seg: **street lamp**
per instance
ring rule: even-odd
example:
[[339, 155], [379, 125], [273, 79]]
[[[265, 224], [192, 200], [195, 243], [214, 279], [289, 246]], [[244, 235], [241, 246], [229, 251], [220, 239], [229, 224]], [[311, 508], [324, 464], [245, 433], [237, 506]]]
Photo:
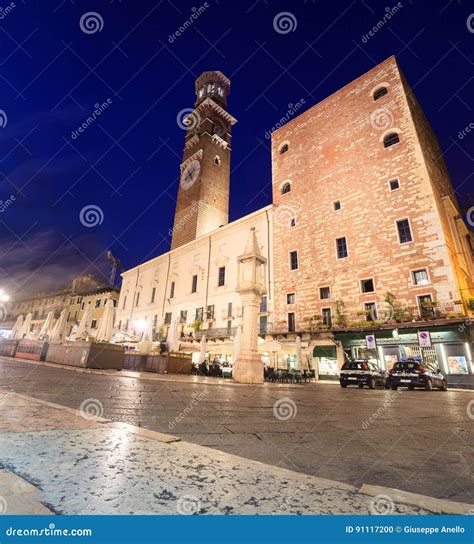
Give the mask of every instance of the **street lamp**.
[[3, 290], [4, 289], [0, 289], [0, 302], [6, 302], [10, 299], [9, 295], [6, 294]]

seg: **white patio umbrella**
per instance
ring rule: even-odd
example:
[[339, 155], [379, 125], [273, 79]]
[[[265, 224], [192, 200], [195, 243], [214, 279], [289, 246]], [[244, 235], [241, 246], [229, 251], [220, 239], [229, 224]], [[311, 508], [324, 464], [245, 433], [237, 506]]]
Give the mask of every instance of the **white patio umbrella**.
[[37, 334], [37, 339], [41, 340], [45, 340], [49, 335], [51, 332], [53, 324], [54, 319], [54, 315], [53, 311], [50, 311], [47, 316], [46, 319], [41, 328], [38, 335]]
[[71, 335], [71, 341], [86, 340], [89, 332], [88, 327], [88, 323], [90, 322], [91, 314], [91, 306], [89, 302], [81, 318], [80, 322], [76, 331]]
[[12, 328], [11, 334], [11, 338], [13, 339], [17, 339], [19, 338], [19, 334], [22, 328], [23, 324], [23, 319], [24, 321], [23, 315], [19, 315], [16, 320]]
[[96, 341], [105, 342], [110, 342], [112, 338], [113, 334], [114, 314], [114, 309], [113, 300], [109, 299], [107, 303], [104, 311], [99, 323], [98, 329], [95, 337]]
[[63, 309], [50, 334], [49, 335], [49, 342], [60, 342], [65, 339], [67, 323], [67, 310]]
[[139, 351], [146, 354], [150, 353], [153, 345], [152, 338], [152, 330], [151, 323], [149, 324], [147, 323], [141, 340], [139, 344]]
[[297, 335], [296, 340], [296, 361], [295, 370], [300, 371], [302, 370], [303, 363], [302, 350], [301, 341], [301, 337]]
[[169, 351], [179, 351], [179, 340], [178, 321], [177, 319], [173, 319], [170, 327], [168, 331], [167, 339], [168, 347]]
[[238, 325], [236, 331], [234, 338], [233, 345], [233, 362], [235, 363], [240, 354], [241, 348], [241, 325]]
[[206, 335], [203, 333], [200, 344], [199, 364], [205, 361], [206, 360], [207, 346]]
[[32, 315], [31, 312], [27, 314], [22, 326], [19, 332], [19, 334], [18, 338], [20, 339], [27, 338], [30, 332], [31, 323], [32, 319]]

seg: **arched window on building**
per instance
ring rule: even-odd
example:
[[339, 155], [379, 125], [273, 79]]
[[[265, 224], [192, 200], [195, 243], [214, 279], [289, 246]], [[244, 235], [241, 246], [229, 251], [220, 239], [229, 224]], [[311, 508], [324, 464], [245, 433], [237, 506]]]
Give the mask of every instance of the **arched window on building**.
[[395, 132], [391, 132], [385, 136], [383, 140], [384, 145], [385, 149], [400, 142], [399, 135]]
[[285, 194], [290, 192], [291, 190], [291, 184], [290, 182], [286, 182], [282, 185], [281, 190], [281, 194]]
[[379, 87], [373, 94], [373, 98], [375, 102], [377, 100], [388, 94], [388, 89], [385, 87]]
[[286, 153], [289, 149], [289, 145], [287, 144], [283, 144], [280, 148], [280, 154], [282, 154]]

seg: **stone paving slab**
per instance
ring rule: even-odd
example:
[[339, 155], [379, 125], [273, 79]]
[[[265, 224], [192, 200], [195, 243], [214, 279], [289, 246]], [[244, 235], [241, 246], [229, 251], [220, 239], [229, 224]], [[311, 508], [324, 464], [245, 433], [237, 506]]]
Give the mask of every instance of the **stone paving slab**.
[[0, 424], [0, 432], [21, 432], [34, 430], [36, 431], [63, 428], [75, 428], [80, 429], [93, 428], [101, 425], [94, 421], [83, 418], [78, 411], [72, 411], [56, 408], [43, 402], [36, 402], [31, 400], [27, 400], [18, 395], [9, 393], [0, 393], [0, 407], [1, 411]]
[[6, 470], [0, 470], [0, 514], [46, 515], [50, 515], [53, 513], [42, 504], [43, 496], [42, 492], [36, 487], [13, 473]]
[[100, 422], [84, 419], [82, 428], [77, 428], [79, 411], [20, 395], [10, 394], [3, 399], [7, 405], [16, 409], [25, 427], [46, 418], [48, 428], [25, 433], [13, 425], [8, 432], [0, 432], [0, 467], [9, 471], [0, 471], [0, 512], [20, 513], [109, 514], [335, 514], [350, 513], [363, 514], [379, 512], [382, 495], [382, 512], [415, 514], [466, 512], [471, 506], [442, 500], [427, 502], [428, 498], [385, 488], [366, 487], [367, 493], [351, 485], [294, 472], [180, 440], [174, 436], [100, 418]]
[[[210, 514], [312, 514], [370, 513], [372, 499], [351, 486], [291, 472], [182, 442], [169, 444], [130, 433], [125, 429], [103, 426], [99, 429], [39, 431], [32, 433], [0, 433], [0, 460], [2, 465], [42, 489], [44, 503], [54, 512], [64, 514], [176, 514], [187, 513]], [[430, 513], [430, 510], [398, 503], [394, 507], [394, 513]]]
[[[304, 388], [235, 387], [227, 386], [209, 387], [204, 384], [121, 378], [119, 371], [113, 375], [97, 375], [8, 360], [0, 357], [0, 380], [3, 386], [15, 391], [74, 409], [91, 397], [103, 405], [103, 415], [111, 420], [172, 435], [241, 456], [302, 473], [344, 482], [359, 487], [363, 484], [386, 486], [449, 500], [473, 503], [472, 465], [474, 426], [466, 411], [473, 396], [468, 392], [393, 392], [382, 390], [342, 390], [338, 387], [312, 385]], [[297, 406], [297, 413], [287, 421], [278, 421], [273, 410], [276, 400], [287, 398]], [[375, 414], [379, 416], [368, 426], [362, 424]], [[197, 405], [193, 402], [197, 395], [202, 399]]]

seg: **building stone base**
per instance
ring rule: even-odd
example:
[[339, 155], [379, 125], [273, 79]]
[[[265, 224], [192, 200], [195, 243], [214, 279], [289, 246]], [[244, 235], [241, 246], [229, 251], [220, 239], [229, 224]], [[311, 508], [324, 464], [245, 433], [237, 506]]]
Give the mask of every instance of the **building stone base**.
[[252, 357], [240, 356], [233, 365], [233, 380], [240, 383], [259, 384], [264, 382], [264, 373], [263, 364], [260, 356], [257, 355]]

